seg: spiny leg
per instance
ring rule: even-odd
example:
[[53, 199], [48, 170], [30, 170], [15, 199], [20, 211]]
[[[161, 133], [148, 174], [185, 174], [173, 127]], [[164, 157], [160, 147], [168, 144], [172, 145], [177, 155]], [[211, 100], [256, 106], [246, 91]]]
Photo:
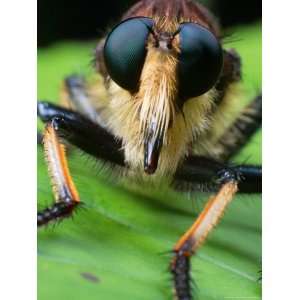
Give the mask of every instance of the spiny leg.
[[48, 166], [48, 170], [52, 181], [52, 185], [56, 203], [51, 207], [45, 209], [37, 214], [37, 225], [41, 226], [46, 224], [53, 220], [61, 219], [70, 215], [80, 201], [78, 193], [70, 174], [65, 154], [64, 146], [60, 142], [56, 132], [57, 128], [56, 119], [54, 119], [47, 124], [44, 134], [43, 142], [45, 151], [45, 155]]
[[220, 219], [239, 188], [243, 192], [250, 192], [257, 193], [261, 191], [261, 167], [257, 166], [227, 166], [224, 164], [204, 157], [190, 156], [186, 160], [178, 170], [175, 176], [175, 181], [180, 182], [187, 182], [193, 184], [204, 184], [208, 182], [212, 182], [214, 187], [219, 186], [218, 191], [215, 196], [211, 197], [194, 223], [186, 233], [182, 236], [173, 249], [174, 256], [171, 262], [170, 268], [173, 278], [174, 295], [176, 300], [187, 300], [192, 299], [191, 286], [191, 278], [190, 274], [191, 268], [191, 258], [196, 251], [205, 241], [208, 235]]
[[261, 166], [253, 165], [230, 165], [226, 163], [220, 162], [213, 159], [201, 156], [189, 156], [178, 169], [175, 175], [174, 182], [174, 187], [184, 191], [186, 190], [215, 191], [220, 187], [220, 183], [229, 178], [230, 178], [231, 174], [237, 174], [239, 181], [239, 192], [244, 193], [261, 193], [262, 189], [262, 170]]
[[43, 122], [48, 122], [55, 118], [57, 125], [57, 129], [60, 137], [96, 158], [124, 167], [125, 166], [124, 155], [121, 141], [119, 140], [104, 128], [78, 113], [68, 109], [46, 102], [39, 101], [38, 104], [38, 114]]
[[[214, 150], [217, 154], [218, 160], [227, 161], [236, 154], [237, 154], [253, 135], [261, 126], [262, 112], [262, 98], [260, 94], [252, 100], [252, 101], [241, 113], [231, 126], [219, 140], [214, 147]], [[222, 73], [219, 81], [216, 86], [218, 92], [218, 96], [216, 100], [216, 105], [221, 105], [230, 91], [230, 87], [233, 86], [241, 80], [241, 60], [238, 53], [233, 48], [228, 50], [224, 50], [224, 64]]]
[[191, 284], [190, 273], [190, 261], [191, 257], [196, 251], [205, 241], [208, 235], [221, 218], [225, 210], [233, 198], [234, 195], [237, 191], [237, 183], [234, 179], [224, 184], [218, 193], [214, 197], [210, 198], [205, 207], [195, 222], [186, 233], [182, 236], [173, 249], [174, 253], [170, 268], [173, 276], [174, 291], [175, 299], [178, 300], [187, 300], [192, 299], [191, 289], [190, 282]]
[[[84, 77], [77, 75], [69, 75], [64, 81], [62, 90], [59, 101], [65, 109], [73, 108], [76, 111], [80, 113], [92, 121], [96, 123], [100, 124], [100, 126], [105, 127], [103, 121], [98, 112], [93, 105], [89, 95], [87, 85]], [[42, 133], [38, 132], [38, 144], [41, 144], [42, 138]]]
[[90, 97], [88, 89], [87, 84], [83, 76], [76, 75], [72, 75], [67, 77], [64, 81], [64, 92], [61, 101], [66, 102], [67, 105], [73, 107], [77, 111], [91, 120], [99, 124], [103, 127], [106, 127], [99, 113], [95, 108]]
[[234, 49], [230, 49], [228, 50], [224, 50], [223, 56], [224, 58], [223, 70], [220, 78], [216, 86], [216, 88], [218, 92], [217, 104], [221, 103], [224, 98], [226, 94], [226, 92], [229, 86], [240, 81], [241, 79], [241, 60], [239, 55]]
[[63, 144], [61, 142], [60, 138], [66, 140], [87, 153], [99, 159], [105, 160], [123, 167], [125, 166], [124, 155], [121, 150], [121, 143], [115, 140], [114, 136], [98, 125], [85, 117], [77, 113], [46, 102], [38, 102], [38, 113], [40, 118], [47, 123], [43, 142], [50, 174], [52, 181], [56, 202], [53, 206], [38, 213], [38, 226], [44, 225], [52, 221], [64, 218], [71, 215], [74, 209], [79, 204], [79, 197], [69, 172]]
[[224, 161], [228, 160], [239, 152], [242, 148], [257, 131], [261, 127], [262, 117], [262, 96], [258, 95], [242, 112], [229, 129], [225, 133], [220, 139], [215, 147], [219, 153], [219, 158]]

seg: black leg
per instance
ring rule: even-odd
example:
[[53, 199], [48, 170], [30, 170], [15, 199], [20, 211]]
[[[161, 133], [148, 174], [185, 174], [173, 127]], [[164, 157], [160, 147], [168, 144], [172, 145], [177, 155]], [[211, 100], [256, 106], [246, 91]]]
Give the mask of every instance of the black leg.
[[44, 102], [38, 102], [38, 114], [43, 121], [47, 123], [43, 139], [46, 159], [53, 186], [53, 190], [56, 202], [53, 206], [42, 211], [38, 212], [37, 219], [38, 226], [45, 225], [52, 221], [62, 219], [71, 215], [80, 202], [79, 196], [70, 174], [65, 153], [65, 148], [61, 141], [62, 138], [76, 146], [91, 155], [104, 160], [121, 166], [125, 166], [123, 153], [121, 150], [121, 144], [115, 140], [113, 136], [102, 128], [85, 117], [75, 112]]
[[206, 205], [193, 224], [181, 237], [173, 248], [173, 258], [170, 265], [170, 269], [173, 279], [174, 298], [180, 300], [192, 300], [191, 283], [191, 278], [190, 274], [191, 270], [191, 258], [204, 243], [208, 235], [217, 224], [223, 215], [226, 209], [232, 200], [237, 191], [237, 181], [234, 173], [228, 172], [226, 176], [223, 177], [223, 182], [215, 195], [208, 200]]
[[257, 130], [261, 128], [262, 116], [262, 97], [263, 96], [259, 95], [245, 108], [237, 119], [229, 129], [225, 133], [220, 139], [218, 143], [214, 146], [220, 154], [219, 157], [222, 161], [226, 161], [238, 153], [242, 148], [257, 131]]
[[170, 271], [172, 275], [175, 299], [182, 300], [192, 300], [190, 274], [192, 257], [204, 243], [208, 235], [219, 221], [238, 190], [245, 192], [261, 192], [261, 168], [253, 166], [229, 166], [204, 157], [190, 156], [186, 160], [178, 170], [175, 176], [175, 181], [181, 183], [185, 182], [194, 185], [213, 183], [212, 187], [216, 190], [216, 194], [209, 199], [206, 205], [193, 224], [178, 241], [173, 249], [173, 258], [170, 265]]
[[245, 193], [261, 193], [262, 191], [262, 170], [261, 166], [247, 165], [238, 165], [240, 166], [235, 166], [234, 169], [240, 174], [239, 191]]
[[223, 71], [220, 78], [218, 84], [217, 82], [216, 88], [219, 93], [218, 99], [217, 100], [217, 104], [222, 102], [223, 99], [226, 94], [227, 88], [233, 83], [235, 83], [241, 80], [241, 60], [239, 55], [234, 49], [230, 49], [228, 50], [224, 50], [224, 62]]
[[123, 151], [121, 149], [122, 146], [121, 141], [117, 141], [115, 137], [106, 130], [79, 113], [58, 106], [47, 102], [38, 102], [38, 115], [44, 123], [55, 119], [56, 131], [60, 137], [89, 154], [95, 157], [121, 166], [125, 166]]
[[[261, 127], [262, 109], [262, 98], [259, 94], [242, 112], [237, 119], [214, 146], [216, 153], [218, 153], [218, 160], [227, 161], [239, 152], [241, 148], [245, 145], [254, 133]], [[218, 93], [218, 97], [216, 100], [216, 105], [221, 104], [226, 97], [228, 90], [230, 93], [230, 87], [241, 80], [241, 60], [237, 52], [233, 48], [228, 50], [224, 50], [224, 64], [223, 71], [216, 86]]]
[[64, 85], [65, 91], [67, 95], [67, 101], [69, 101], [75, 109], [77, 111], [91, 120], [99, 124], [103, 127], [105, 125], [99, 113], [95, 108], [89, 95], [85, 79], [83, 76], [73, 75], [67, 77], [64, 81]]
[[181, 189], [193, 188], [208, 191], [216, 191], [228, 176], [234, 174], [238, 182], [239, 191], [245, 193], [260, 193], [262, 186], [262, 172], [260, 166], [242, 165], [229, 165], [209, 158], [197, 156], [189, 156], [178, 169], [175, 175], [175, 180], [174, 184]]

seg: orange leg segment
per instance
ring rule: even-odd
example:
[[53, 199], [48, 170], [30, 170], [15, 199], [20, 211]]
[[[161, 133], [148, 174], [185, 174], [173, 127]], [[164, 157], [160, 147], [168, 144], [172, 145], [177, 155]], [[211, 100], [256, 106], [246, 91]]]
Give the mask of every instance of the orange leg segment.
[[56, 134], [55, 117], [51, 122], [47, 124], [44, 134], [43, 142], [45, 151], [45, 158], [48, 165], [48, 169], [52, 182], [53, 191], [56, 203], [50, 208], [48, 208], [38, 213], [38, 221], [37, 219], [38, 226], [45, 225], [52, 221], [58, 220], [70, 216], [75, 208], [80, 202], [79, 196], [74, 183], [70, 174], [67, 162], [64, 145], [59, 140], [57, 133]]
[[210, 232], [224, 214], [226, 208], [233, 198], [238, 189], [236, 181], [232, 180], [224, 184], [216, 195], [209, 199], [205, 207], [189, 230], [182, 236], [173, 249], [174, 255], [171, 264], [171, 271], [173, 276], [174, 288], [174, 296], [176, 300], [187, 300], [192, 299], [190, 284], [190, 258], [204, 242]]

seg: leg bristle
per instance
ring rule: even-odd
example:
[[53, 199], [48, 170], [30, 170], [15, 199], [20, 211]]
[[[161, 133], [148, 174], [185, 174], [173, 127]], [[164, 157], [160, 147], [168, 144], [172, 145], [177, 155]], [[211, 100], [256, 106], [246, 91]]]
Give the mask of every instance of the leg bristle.
[[75, 202], [65, 203], [67, 202], [57, 202], [59, 203], [55, 203], [52, 207], [44, 209], [43, 211], [38, 212], [37, 217], [37, 227], [45, 225], [53, 221], [57, 221], [70, 216], [77, 205], [77, 203]]
[[174, 287], [175, 293], [175, 298], [178, 300], [190, 300], [192, 299], [190, 282], [191, 282], [190, 273], [190, 256], [185, 253], [186, 252], [180, 251], [175, 251], [175, 256], [171, 265], [171, 272], [173, 276]]

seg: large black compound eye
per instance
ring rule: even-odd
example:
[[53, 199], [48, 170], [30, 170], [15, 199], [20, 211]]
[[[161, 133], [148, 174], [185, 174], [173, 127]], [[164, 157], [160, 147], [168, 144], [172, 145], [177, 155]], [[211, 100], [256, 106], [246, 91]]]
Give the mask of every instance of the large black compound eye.
[[154, 23], [152, 19], [144, 17], [134, 17], [126, 20], [117, 25], [110, 33], [107, 38], [104, 47], [104, 59], [107, 70], [111, 78], [121, 87], [129, 91], [136, 91], [138, 88], [140, 76], [142, 71], [146, 55], [146, 45], [150, 31]]
[[223, 65], [223, 52], [220, 44], [215, 36], [207, 29], [195, 23], [182, 23], [180, 26], [180, 31], [179, 33], [181, 53], [179, 55], [179, 65], [178, 69], [179, 83], [179, 94], [182, 99], [186, 99], [202, 95], [214, 86], [220, 75]]

